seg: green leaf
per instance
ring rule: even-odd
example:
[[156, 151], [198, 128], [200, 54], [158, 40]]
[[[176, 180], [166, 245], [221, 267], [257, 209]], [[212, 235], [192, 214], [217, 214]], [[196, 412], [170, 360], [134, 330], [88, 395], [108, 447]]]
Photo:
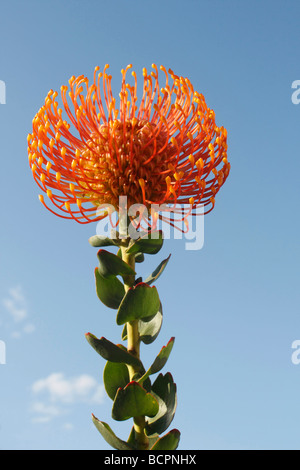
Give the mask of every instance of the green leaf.
[[92, 414], [92, 419], [94, 424], [102, 436], [109, 445], [111, 445], [114, 449], [121, 450], [133, 450], [133, 448], [127, 443], [116, 436], [108, 424], [99, 420]]
[[158, 312], [160, 304], [160, 299], [156, 287], [151, 287], [144, 283], [140, 283], [128, 290], [121, 303], [118, 310], [117, 315], [116, 321], [119, 326], [127, 322], [139, 319], [150, 317], [154, 315]]
[[105, 236], [93, 235], [95, 236], [90, 237], [89, 239], [89, 243], [94, 247], [110, 246], [114, 246], [116, 245], [118, 241], [117, 239], [115, 240]]
[[122, 283], [117, 277], [113, 277], [105, 278], [99, 273], [98, 268], [95, 268], [95, 274], [96, 290], [98, 297], [102, 302], [106, 306], [113, 309], [118, 309], [121, 302], [125, 294], [125, 289]]
[[[139, 320], [138, 323], [138, 328], [141, 341], [145, 344], [151, 344], [157, 337], [160, 331], [162, 324], [163, 317], [162, 308], [161, 304], [158, 313], [149, 321]], [[127, 340], [127, 327], [125, 323], [122, 334], [122, 340]]]
[[172, 350], [174, 343], [175, 339], [173, 336], [169, 341], [165, 347], [164, 345], [153, 363], [150, 368], [151, 370], [151, 375], [156, 373], [160, 371], [163, 368], [167, 361]]
[[139, 322], [139, 329], [141, 341], [145, 344], [151, 344], [157, 337], [160, 331], [162, 324], [163, 316], [162, 311], [162, 307], [161, 304], [159, 310], [157, 313], [149, 322], [141, 320]]
[[105, 250], [100, 249], [97, 254], [99, 261], [99, 265], [98, 270], [99, 274], [106, 278], [108, 277], [120, 275], [136, 275], [135, 271], [125, 262], [118, 256]]
[[159, 410], [156, 416], [147, 420], [147, 424], [146, 429], [148, 435], [151, 435], [155, 433], [160, 434], [166, 430], [169, 426], [173, 419], [175, 414], [177, 404], [176, 385], [173, 381], [172, 375], [170, 373], [164, 374], [159, 374], [152, 386], [152, 393], [157, 397], [159, 404]]
[[112, 418], [118, 421], [122, 421], [131, 418], [141, 416], [154, 416], [157, 414], [159, 407], [158, 403], [154, 396], [146, 391], [143, 387], [136, 382], [132, 381], [124, 388], [119, 388], [115, 398], [112, 410]]
[[169, 341], [165, 347], [164, 345], [156, 358], [153, 363], [148, 370], [138, 381], [139, 383], [143, 383], [144, 380], [150, 376], [148, 375], [152, 375], [158, 372], [163, 368], [167, 361], [172, 350], [174, 343], [175, 339], [173, 336]]
[[164, 270], [170, 258], [171, 254], [167, 257], [167, 258], [160, 263], [157, 268], [153, 271], [151, 275], [149, 275], [147, 279], [144, 282], [149, 285], [153, 283], [153, 282], [157, 280]]
[[104, 369], [103, 376], [104, 383], [105, 389], [109, 397], [114, 400], [116, 393], [119, 388], [124, 388], [128, 384], [130, 380], [128, 368], [126, 364], [107, 361]]
[[143, 262], [145, 258], [144, 259], [144, 254], [142, 253], [136, 253], [135, 258], [135, 262], [137, 263], [141, 263]]
[[103, 337], [99, 339], [91, 333], [86, 333], [86, 338], [89, 343], [95, 350], [95, 351], [105, 359], [112, 362], [123, 363], [134, 366], [139, 367], [142, 369], [143, 367], [140, 360], [136, 357], [131, 354], [121, 345], [116, 345]]
[[155, 254], [159, 252], [162, 247], [163, 243], [163, 232], [156, 230], [151, 232], [144, 232], [140, 238], [139, 238], [126, 250], [128, 254], [135, 254], [139, 253], [150, 254]]
[[180, 433], [177, 429], [173, 429], [164, 436], [157, 440], [150, 450], [176, 450], [178, 446], [180, 438]]
[[130, 434], [127, 441], [128, 445], [129, 445], [133, 448], [136, 448], [136, 444], [135, 433], [134, 426], [132, 426]]

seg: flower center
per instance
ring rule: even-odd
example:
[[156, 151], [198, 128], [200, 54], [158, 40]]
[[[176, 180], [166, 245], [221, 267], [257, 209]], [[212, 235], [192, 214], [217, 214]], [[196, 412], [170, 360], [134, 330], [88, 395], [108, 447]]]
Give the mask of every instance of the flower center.
[[[134, 119], [123, 122], [116, 120], [100, 125], [97, 132], [92, 133], [81, 152], [80, 166], [84, 173], [84, 177], [80, 184], [83, 189], [82, 197], [91, 200], [95, 206], [102, 204], [111, 204], [118, 209], [119, 195], [126, 196], [128, 207], [136, 203], [144, 203], [148, 204], [160, 201], [167, 188], [165, 179], [169, 172], [168, 163], [172, 154], [171, 147], [168, 141], [167, 133], [148, 121]], [[145, 199], [143, 202], [143, 195], [140, 183], [141, 179], [144, 181]]]

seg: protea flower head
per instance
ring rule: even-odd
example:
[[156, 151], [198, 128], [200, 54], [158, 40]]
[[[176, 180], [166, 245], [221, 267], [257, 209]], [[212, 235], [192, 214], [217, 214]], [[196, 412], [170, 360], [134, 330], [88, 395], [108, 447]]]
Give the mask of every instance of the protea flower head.
[[127, 74], [132, 65], [121, 71], [122, 81], [118, 107], [112, 92], [111, 77], [108, 73], [107, 64], [102, 73], [96, 66], [92, 84], [85, 76], [71, 77], [68, 86], [61, 86], [62, 108], [57, 101], [58, 93], [50, 90], [43, 105], [34, 117], [32, 133], [28, 135], [29, 163], [35, 180], [47, 197], [47, 204], [43, 195], [39, 196], [42, 203], [56, 215], [82, 223], [97, 221], [108, 215], [108, 211], [96, 210], [108, 204], [118, 210], [120, 196], [126, 196], [128, 205], [141, 204], [149, 210], [153, 207], [163, 206], [165, 211], [197, 215], [197, 208], [201, 205], [204, 214], [210, 212], [215, 204], [215, 197], [228, 176], [230, 167], [227, 157], [227, 130], [216, 125], [214, 111], [208, 108], [203, 95], [196, 92], [188, 79], [175, 75], [172, 70], [167, 71], [162, 65], [160, 68], [164, 77], [164, 85], [160, 87], [158, 69], [155, 64], [150, 74], [143, 68], [143, 85], [140, 103], [137, 105], [137, 74], [132, 70], [132, 83], [127, 83]]

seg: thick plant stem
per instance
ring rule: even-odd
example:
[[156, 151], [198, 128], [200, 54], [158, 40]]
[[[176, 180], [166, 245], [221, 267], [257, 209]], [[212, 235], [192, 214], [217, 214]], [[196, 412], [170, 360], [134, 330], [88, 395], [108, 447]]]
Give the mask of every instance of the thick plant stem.
[[[133, 321], [126, 324], [127, 330], [127, 340], [128, 342], [127, 349], [130, 353], [139, 358], [140, 354], [140, 341], [138, 329], [138, 319]], [[122, 260], [128, 264], [135, 271], [135, 255], [128, 255], [126, 252], [126, 246], [121, 247], [122, 256]], [[124, 282], [125, 292], [126, 292], [134, 285], [135, 279], [135, 275], [128, 275], [123, 277]], [[137, 371], [134, 366], [129, 366], [130, 381], [132, 380]]]
[[[138, 358], [140, 358], [140, 340], [138, 328], [138, 319], [131, 322], [127, 322], [126, 326], [127, 330], [127, 350], [132, 354]], [[134, 417], [134, 424], [135, 436], [137, 448], [141, 450], [148, 449], [149, 441], [147, 436], [145, 432], [146, 421], [144, 416]], [[126, 252], [126, 246], [121, 246], [122, 257], [123, 261], [129, 264], [132, 269], [135, 269], [135, 255], [128, 255]], [[125, 290], [126, 292], [134, 285], [135, 279], [135, 275], [129, 275], [123, 277]], [[129, 372], [130, 380], [131, 382], [138, 371], [134, 366], [128, 366]]]
[[[128, 322], [127, 325], [127, 334], [128, 342], [127, 349], [130, 353], [139, 358], [140, 354], [140, 341], [138, 329], [138, 320], [134, 320], [136, 321]], [[130, 378], [132, 379], [134, 374], [136, 373], [136, 372], [135, 368], [132, 368], [132, 373]]]

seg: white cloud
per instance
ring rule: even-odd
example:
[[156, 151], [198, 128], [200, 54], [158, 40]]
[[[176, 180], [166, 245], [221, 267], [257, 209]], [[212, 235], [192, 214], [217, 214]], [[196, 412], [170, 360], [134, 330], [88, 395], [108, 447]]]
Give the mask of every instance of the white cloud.
[[28, 314], [27, 310], [25, 297], [20, 286], [9, 289], [9, 293], [10, 297], [3, 299], [3, 304], [7, 311], [11, 316], [13, 318], [14, 322], [18, 322], [22, 321], [26, 318]]
[[73, 430], [74, 427], [72, 423], [66, 422], [65, 424], [64, 422], [63, 429], [64, 429], [68, 431], [71, 430]]
[[9, 318], [12, 320], [13, 324], [17, 326], [18, 330], [13, 330], [11, 334], [13, 338], [20, 338], [24, 333], [29, 334], [35, 331], [35, 327], [33, 323], [30, 322], [26, 323], [28, 320], [28, 308], [26, 298], [24, 294], [23, 290], [21, 286], [16, 286], [9, 289], [8, 293], [8, 297], [2, 299], [2, 304], [9, 315]]
[[21, 332], [19, 331], [13, 331], [11, 334], [12, 338], [13, 338], [17, 339], [21, 337]]
[[101, 387], [92, 376], [85, 374], [71, 378], [65, 378], [64, 373], [52, 373], [47, 377], [36, 381], [32, 386], [32, 391], [36, 394], [42, 392], [46, 392], [50, 401], [54, 402], [58, 401], [66, 403], [72, 403], [78, 401], [84, 401], [93, 398], [93, 402], [98, 401], [102, 402], [103, 395]]
[[53, 405], [47, 405], [42, 402], [38, 401], [32, 404], [31, 411], [37, 415], [33, 418], [34, 423], [35, 422], [41, 423], [50, 421], [53, 417], [61, 415], [61, 411], [57, 406]]
[[23, 329], [24, 333], [30, 333], [34, 332], [36, 328], [35, 325], [31, 324], [33, 323], [29, 323], [25, 325]]
[[[104, 386], [98, 383], [94, 377], [84, 374], [75, 377], [67, 378], [63, 373], [53, 373], [46, 377], [38, 380], [33, 383], [31, 389], [34, 396], [42, 397], [42, 401], [36, 401], [32, 406], [31, 410], [35, 415], [33, 422], [42, 422], [49, 421], [55, 417], [63, 414], [70, 410], [70, 406], [76, 403], [95, 403], [99, 404], [103, 403], [104, 395]], [[70, 430], [70, 422], [65, 426]]]

